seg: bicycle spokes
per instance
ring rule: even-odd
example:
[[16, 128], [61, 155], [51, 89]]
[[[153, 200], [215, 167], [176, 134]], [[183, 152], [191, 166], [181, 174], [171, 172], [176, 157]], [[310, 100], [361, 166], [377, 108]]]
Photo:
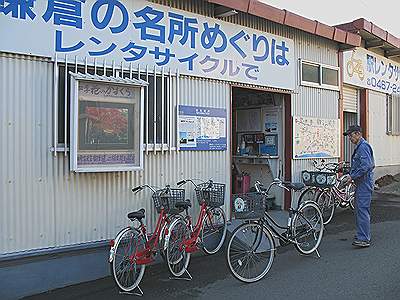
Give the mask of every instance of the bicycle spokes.
[[268, 232], [264, 232], [261, 225], [253, 223], [241, 225], [233, 234], [229, 243], [227, 254], [229, 267], [234, 276], [240, 280], [246, 282], [253, 282], [259, 280], [266, 275], [272, 264], [275, 249], [272, 237]]

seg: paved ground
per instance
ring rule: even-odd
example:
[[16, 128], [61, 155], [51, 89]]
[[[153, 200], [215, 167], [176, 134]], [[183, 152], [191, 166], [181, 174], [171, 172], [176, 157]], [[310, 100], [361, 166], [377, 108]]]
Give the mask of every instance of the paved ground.
[[[338, 212], [331, 223], [327, 226], [326, 233], [320, 248], [321, 258], [300, 256], [292, 246], [281, 248], [267, 277], [256, 284], [244, 284], [238, 281], [231, 276], [227, 267], [224, 253], [209, 257], [193, 257], [189, 269], [193, 277], [193, 281], [168, 280], [169, 275], [166, 267], [161, 264], [147, 268], [141, 286], [145, 294], [141, 299], [175, 299], [179, 298], [218, 299], [282, 299], [287, 297], [301, 299], [400, 299], [400, 261], [399, 257], [400, 249], [400, 198], [393, 198], [382, 195], [375, 195], [372, 210], [372, 231], [373, 245], [367, 249], [352, 249], [351, 242], [354, 234], [353, 227], [353, 216], [350, 210]], [[28, 299], [128, 299], [129, 296], [118, 294], [110, 277], [99, 280], [61, 289], [34, 296]]]

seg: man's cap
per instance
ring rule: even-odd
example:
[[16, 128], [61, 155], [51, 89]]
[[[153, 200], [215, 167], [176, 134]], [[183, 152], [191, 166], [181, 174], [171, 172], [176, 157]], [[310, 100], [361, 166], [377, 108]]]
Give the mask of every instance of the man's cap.
[[353, 132], [362, 132], [362, 130], [360, 126], [358, 125], [352, 125], [348, 128], [349, 129], [342, 134], [345, 136], [346, 136]]

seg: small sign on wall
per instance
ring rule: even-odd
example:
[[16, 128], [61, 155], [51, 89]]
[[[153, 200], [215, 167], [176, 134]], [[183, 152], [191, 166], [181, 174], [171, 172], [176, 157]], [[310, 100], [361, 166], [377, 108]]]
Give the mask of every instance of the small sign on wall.
[[179, 105], [178, 112], [178, 124], [179, 146], [181, 150], [227, 150], [226, 118], [226, 109], [221, 108], [201, 107]]

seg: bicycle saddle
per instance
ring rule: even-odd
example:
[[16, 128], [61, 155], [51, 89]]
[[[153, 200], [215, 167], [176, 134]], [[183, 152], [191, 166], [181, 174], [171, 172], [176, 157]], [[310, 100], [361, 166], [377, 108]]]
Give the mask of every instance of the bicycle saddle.
[[288, 188], [296, 191], [302, 190], [305, 186], [305, 184], [301, 183], [284, 182], [282, 182], [283, 185]]
[[136, 219], [140, 221], [142, 219], [145, 217], [145, 209], [142, 208], [142, 209], [132, 212], [128, 214], [128, 218], [133, 221], [134, 220]]
[[175, 203], [175, 207], [179, 209], [186, 209], [190, 207], [191, 207], [191, 203], [190, 200], [187, 200], [183, 201], [179, 201]]

